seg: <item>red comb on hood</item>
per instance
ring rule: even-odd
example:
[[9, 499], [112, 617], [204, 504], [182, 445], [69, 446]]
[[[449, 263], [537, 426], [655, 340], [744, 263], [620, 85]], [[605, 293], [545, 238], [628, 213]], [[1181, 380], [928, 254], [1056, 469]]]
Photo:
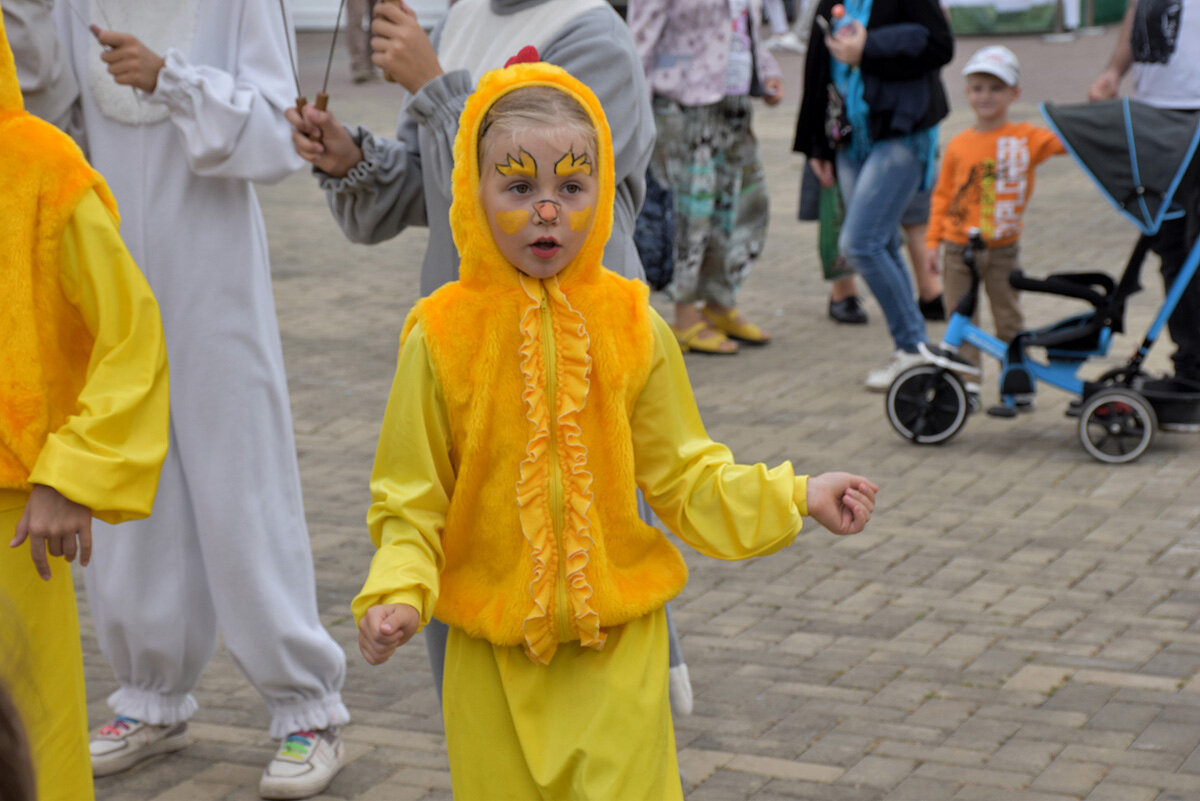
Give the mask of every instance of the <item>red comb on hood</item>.
[[535, 63], [541, 60], [536, 47], [528, 45], [519, 50], [517, 54], [506, 61], [504, 66], [507, 67], [520, 63]]

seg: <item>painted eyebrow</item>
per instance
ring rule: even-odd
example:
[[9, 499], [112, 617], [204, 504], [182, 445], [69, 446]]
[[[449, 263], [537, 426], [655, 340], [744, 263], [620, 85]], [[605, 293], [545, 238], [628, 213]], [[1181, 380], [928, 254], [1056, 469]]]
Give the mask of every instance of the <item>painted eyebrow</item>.
[[531, 178], [536, 178], [538, 174], [537, 162], [532, 155], [523, 149], [519, 149], [518, 157], [514, 158], [511, 153], [507, 155], [507, 164], [496, 164], [497, 171], [504, 176], [523, 176]]
[[564, 177], [581, 173], [587, 175], [592, 175], [592, 165], [586, 152], [576, 157], [573, 149], [562, 156], [554, 165], [554, 172], [557, 177]]

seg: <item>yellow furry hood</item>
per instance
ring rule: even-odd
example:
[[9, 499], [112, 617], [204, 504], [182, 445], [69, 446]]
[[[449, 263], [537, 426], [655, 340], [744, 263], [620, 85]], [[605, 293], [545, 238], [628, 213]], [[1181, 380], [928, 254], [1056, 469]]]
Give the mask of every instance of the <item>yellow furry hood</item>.
[[519, 272], [508, 265], [495, 243], [479, 199], [480, 174], [478, 144], [480, 127], [489, 108], [504, 95], [520, 87], [541, 85], [559, 89], [573, 98], [586, 110], [597, 132], [599, 193], [592, 228], [580, 253], [558, 276], [559, 285], [566, 290], [575, 285], [593, 282], [599, 277], [603, 250], [611, 232], [614, 195], [614, 174], [611, 132], [599, 100], [589, 88], [561, 68], [544, 62], [516, 64], [487, 72], [465, 104], [454, 146], [453, 191], [450, 219], [454, 241], [460, 255], [459, 281], [473, 288], [520, 289]]
[[4, 25], [0, 16], [0, 116], [6, 116], [14, 112], [20, 112], [24, 109], [14, 58], [7, 37]]

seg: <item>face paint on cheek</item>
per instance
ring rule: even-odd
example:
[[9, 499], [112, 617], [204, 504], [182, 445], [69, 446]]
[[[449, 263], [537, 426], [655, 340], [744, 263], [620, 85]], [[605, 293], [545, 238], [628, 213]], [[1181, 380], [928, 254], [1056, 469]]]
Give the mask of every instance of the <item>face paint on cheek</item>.
[[511, 211], [497, 212], [495, 216], [496, 222], [499, 228], [506, 234], [510, 235], [516, 233], [528, 225], [532, 214], [527, 210], [520, 209]]
[[584, 230], [589, 225], [593, 212], [593, 207], [590, 206], [582, 210], [570, 212], [568, 216], [569, 218], [569, 226], [572, 231], [577, 232]]

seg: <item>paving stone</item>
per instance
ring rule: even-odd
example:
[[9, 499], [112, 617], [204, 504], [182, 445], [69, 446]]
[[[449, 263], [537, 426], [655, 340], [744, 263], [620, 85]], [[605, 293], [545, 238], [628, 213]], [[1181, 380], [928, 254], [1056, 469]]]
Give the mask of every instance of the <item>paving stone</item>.
[[1029, 740], [1014, 737], [1005, 743], [988, 761], [989, 766], [994, 768], [1037, 772], [1045, 768], [1065, 748], [1062, 744], [1053, 742]]
[[1047, 793], [1025, 790], [1018, 793], [1005, 789], [973, 785], [964, 786], [954, 797], [954, 801], [1077, 801], [1077, 796], [1054, 793]]
[[960, 786], [957, 782], [939, 781], [910, 776], [903, 781], [889, 792], [887, 797], [892, 801], [945, 801], [952, 798]]
[[1195, 721], [1188, 723], [1169, 723], [1156, 721], [1145, 728], [1131, 746], [1133, 749], [1148, 751], [1164, 751], [1183, 755], [1190, 754], [1200, 743], [1200, 730]]
[[895, 786], [909, 776], [917, 763], [915, 760], [897, 759], [878, 756], [867, 756], [852, 767], [839, 779], [841, 783], [881, 788], [886, 790]]
[[1070, 669], [1053, 666], [1037, 665], [1026, 665], [1004, 684], [1004, 689], [1018, 691], [1030, 691], [1044, 694], [1062, 684], [1074, 671]]
[[1034, 790], [1048, 792], [1057, 792], [1081, 796], [1087, 795], [1104, 777], [1108, 770], [1107, 766], [1087, 763], [1074, 762], [1060, 758], [1055, 760], [1038, 775], [1031, 786]]
[[862, 760], [864, 754], [870, 751], [875, 741], [871, 736], [842, 734], [834, 732], [823, 736], [802, 754], [803, 761], [849, 768]]
[[970, 768], [926, 763], [917, 767], [912, 775], [937, 780], [953, 780], [969, 786], [980, 785], [1008, 790], [1019, 790], [1027, 787], [1031, 779], [1028, 774], [1018, 771], [1006, 771], [981, 768]]
[[1131, 786], [1119, 784], [1105, 780], [1096, 786], [1087, 796], [1085, 801], [1154, 801], [1159, 795], [1159, 788]]

